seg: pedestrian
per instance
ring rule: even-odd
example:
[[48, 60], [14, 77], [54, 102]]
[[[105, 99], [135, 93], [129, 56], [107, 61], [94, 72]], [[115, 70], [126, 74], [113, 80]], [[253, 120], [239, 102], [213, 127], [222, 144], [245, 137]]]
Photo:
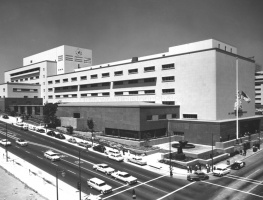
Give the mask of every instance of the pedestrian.
[[190, 171], [189, 166], [187, 166], [187, 173], [191, 172]]
[[192, 173], [192, 167], [190, 165], [189, 168], [190, 173]]
[[246, 149], [244, 149], [244, 156], [246, 156]]
[[199, 169], [201, 172], [201, 164], [199, 164]]

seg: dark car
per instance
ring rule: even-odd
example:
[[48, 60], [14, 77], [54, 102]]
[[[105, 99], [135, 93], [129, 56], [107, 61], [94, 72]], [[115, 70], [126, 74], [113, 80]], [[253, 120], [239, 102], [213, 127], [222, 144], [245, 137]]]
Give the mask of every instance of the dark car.
[[57, 135], [56, 134], [54, 131], [48, 131], [47, 134], [48, 135], [53, 137]]
[[60, 134], [56, 134], [55, 137], [59, 139], [65, 139], [65, 136], [63, 134], [59, 133]]
[[3, 115], [4, 120], [5, 119], [9, 119], [8, 115]]
[[231, 165], [231, 169], [232, 169], [236, 170], [241, 168], [245, 166], [245, 162], [243, 161], [236, 161]]
[[209, 176], [203, 172], [199, 171], [197, 171], [192, 174], [188, 174], [187, 176], [187, 180], [192, 181], [197, 181], [209, 179]]
[[45, 133], [45, 130], [43, 129], [37, 129], [36, 131], [40, 133]]
[[96, 145], [98, 146], [94, 146], [93, 149], [93, 150], [104, 153], [106, 149], [103, 145]]

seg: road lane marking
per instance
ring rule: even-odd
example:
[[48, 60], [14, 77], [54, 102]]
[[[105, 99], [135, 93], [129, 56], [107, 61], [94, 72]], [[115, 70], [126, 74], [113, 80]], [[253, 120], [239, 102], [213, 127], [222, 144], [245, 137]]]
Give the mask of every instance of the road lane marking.
[[205, 181], [201, 181], [204, 182], [205, 182], [205, 183], [220, 187], [225, 188], [236, 191], [243, 193], [248, 194], [262, 198], [263, 198], [263, 196], [258, 195], [248, 192], [247, 192], [240, 190], [225, 186], [223, 186], [216, 184]]
[[185, 188], [195, 183], [196, 182], [192, 182], [188, 184], [170, 193], [169, 193], [166, 195], [156, 200], [160, 200], [163, 199], [172, 194]]
[[233, 179], [238, 180], [244, 181], [256, 184], [259, 183], [260, 183], [260, 181], [248, 178], [237, 176], [232, 175], [229, 175], [225, 176], [225, 177]]
[[108, 196], [102, 199], [104, 199], [104, 200], [116, 195], [131, 189], [133, 189], [140, 186], [153, 181], [164, 177], [167, 175], [163, 175], [161, 176], [160, 176], [151, 180], [145, 182], [132, 187], [130, 187], [122, 191], [116, 193], [112, 195]]
[[38, 156], [37, 157], [43, 160], [43, 158]]
[[76, 173], [70, 170], [66, 170], [74, 174], [76, 174]]
[[[168, 193], [168, 192], [155, 187], [148, 184], [145, 184], [146, 186], [151, 187], [164, 193]], [[139, 182], [137, 183], [143, 183], [141, 182], [137, 181]]]
[[30, 155], [30, 152], [25, 150], [25, 152], [29, 153]]
[[51, 164], [57, 166], [57, 167], [59, 166], [51, 162]]
[[257, 170], [248, 176], [245, 178], [247, 178], [252, 175], [258, 172], [259, 171], [261, 170], [259, 169]]
[[262, 185], [263, 181], [260, 182], [260, 183], [256, 185], [252, 188], [249, 190], [247, 191], [250, 192], [257, 187], [257, 186]]

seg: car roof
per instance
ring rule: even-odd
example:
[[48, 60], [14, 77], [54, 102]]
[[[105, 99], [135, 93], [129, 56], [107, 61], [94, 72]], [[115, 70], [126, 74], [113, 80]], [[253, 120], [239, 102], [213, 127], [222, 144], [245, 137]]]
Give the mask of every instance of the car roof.
[[104, 166], [108, 166], [108, 164], [102, 163], [103, 164], [99, 164], [97, 165]]
[[95, 177], [96, 178], [92, 178], [89, 180], [91, 180], [98, 183], [98, 184], [103, 183], [104, 183], [104, 181]]
[[244, 161], [238, 160], [236, 161], [234, 162], [236, 163], [242, 163]]
[[230, 166], [226, 164], [219, 164], [215, 166], [221, 168], [226, 168]]

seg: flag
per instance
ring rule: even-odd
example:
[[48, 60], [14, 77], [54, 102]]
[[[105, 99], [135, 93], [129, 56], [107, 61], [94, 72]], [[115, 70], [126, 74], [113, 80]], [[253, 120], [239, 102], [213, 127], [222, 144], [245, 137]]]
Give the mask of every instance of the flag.
[[245, 94], [242, 90], [241, 93], [241, 98], [244, 100], [249, 103], [251, 100], [247, 95], [248, 94]]

